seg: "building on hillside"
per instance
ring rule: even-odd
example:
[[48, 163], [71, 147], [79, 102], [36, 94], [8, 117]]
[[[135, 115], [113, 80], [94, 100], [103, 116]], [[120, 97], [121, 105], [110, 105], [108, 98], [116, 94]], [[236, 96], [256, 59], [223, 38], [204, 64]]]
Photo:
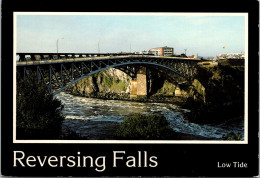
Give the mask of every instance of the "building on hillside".
[[160, 50], [154, 50], [150, 51], [149, 49], [149, 54], [156, 56], [159, 56]]
[[140, 55], [145, 54], [149, 54], [149, 52], [144, 50], [145, 51], [140, 51], [142, 52], [138, 51], [134, 52], [134, 54], [139, 54]]
[[142, 54], [149, 54], [149, 51], [144, 51], [146, 50], [142, 51]]
[[152, 54], [158, 56], [169, 56], [174, 55], [174, 48], [165, 46], [163, 47], [153, 48], [149, 50], [149, 54]]
[[214, 58], [215, 60], [228, 59], [244, 59], [245, 58], [245, 54], [243, 53], [231, 53], [227, 54], [220, 54], [216, 57]]
[[244, 59], [245, 57], [244, 53], [230, 53], [232, 54], [228, 54], [227, 58], [232, 59]]
[[188, 58], [198, 58], [197, 55], [190, 55], [192, 56], [188, 56]]

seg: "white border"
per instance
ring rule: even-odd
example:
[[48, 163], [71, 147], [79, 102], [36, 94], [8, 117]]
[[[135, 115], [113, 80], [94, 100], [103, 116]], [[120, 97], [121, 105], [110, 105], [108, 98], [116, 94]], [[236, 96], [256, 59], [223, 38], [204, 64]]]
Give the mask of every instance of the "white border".
[[[13, 73], [13, 143], [50, 143], [54, 144], [69, 143], [80, 143], [78, 144], [86, 143], [99, 144], [131, 144], [248, 144], [248, 13], [133, 13], [111, 12], [102, 13], [98, 12], [38, 12], [13, 12]], [[162, 140], [155, 140], [151, 141], [145, 140], [17, 140], [16, 137], [16, 61], [17, 27], [16, 29], [17, 23], [17, 15], [136, 15], [140, 16], [144, 15], [157, 16], [245, 16], [245, 105], [244, 109], [245, 113], [244, 118], [244, 141], [231, 141], [203, 140]]]

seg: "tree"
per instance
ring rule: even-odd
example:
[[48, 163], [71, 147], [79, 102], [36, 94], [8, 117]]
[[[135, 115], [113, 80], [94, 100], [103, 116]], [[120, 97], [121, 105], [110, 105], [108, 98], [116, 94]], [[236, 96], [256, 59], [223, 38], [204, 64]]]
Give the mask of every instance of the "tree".
[[34, 75], [29, 78], [25, 78], [18, 82], [17, 85], [16, 117], [17, 135], [17, 139], [53, 139], [58, 138], [61, 128], [62, 121], [65, 119], [61, 112], [63, 108], [61, 102], [48, 93], [43, 83], [39, 83], [36, 79], [37, 77]]

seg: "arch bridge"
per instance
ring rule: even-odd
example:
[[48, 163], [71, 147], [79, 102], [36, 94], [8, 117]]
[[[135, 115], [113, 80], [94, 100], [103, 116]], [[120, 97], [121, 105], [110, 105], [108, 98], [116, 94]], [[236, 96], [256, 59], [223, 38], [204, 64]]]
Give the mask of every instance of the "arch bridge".
[[147, 55], [136, 55], [125, 53], [86, 53], [82, 54], [68, 53], [59, 53], [58, 55], [54, 53], [17, 53], [18, 59], [16, 63], [17, 81], [18, 83], [20, 79], [30, 76], [34, 73], [38, 81], [43, 81], [49, 93], [55, 95], [62, 91], [71, 85], [87, 77], [103, 70], [106, 70], [110, 68], [116, 68], [125, 72], [132, 78], [130, 94], [137, 95], [142, 95], [146, 96], [147, 94], [146, 68], [151, 66], [160, 68], [166, 72], [169, 71], [173, 72], [189, 80], [193, 80], [197, 72], [197, 63], [201, 61], [200, 59], [195, 59], [175, 57], [171, 57]]

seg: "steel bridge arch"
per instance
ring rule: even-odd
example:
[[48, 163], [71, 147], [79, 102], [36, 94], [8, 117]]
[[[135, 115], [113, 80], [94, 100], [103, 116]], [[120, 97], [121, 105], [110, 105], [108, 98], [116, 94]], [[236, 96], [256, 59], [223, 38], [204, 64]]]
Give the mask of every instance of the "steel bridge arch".
[[78, 78], [67, 84], [63, 87], [54, 92], [53, 91], [53, 95], [55, 95], [66, 89], [70, 86], [76, 83], [85, 78], [95, 74], [102, 71], [106, 70], [110, 68], [116, 68], [121, 66], [134, 65], [148, 65], [155, 66], [159, 67], [164, 68], [181, 76], [188, 79], [187, 76], [182, 75], [181, 73], [176, 70], [165, 65], [159, 64], [160, 63], [148, 62], [140, 62], [137, 61], [133, 62], [128, 62], [116, 64], [101, 68], [94, 71], [89, 72], [89, 73]]

